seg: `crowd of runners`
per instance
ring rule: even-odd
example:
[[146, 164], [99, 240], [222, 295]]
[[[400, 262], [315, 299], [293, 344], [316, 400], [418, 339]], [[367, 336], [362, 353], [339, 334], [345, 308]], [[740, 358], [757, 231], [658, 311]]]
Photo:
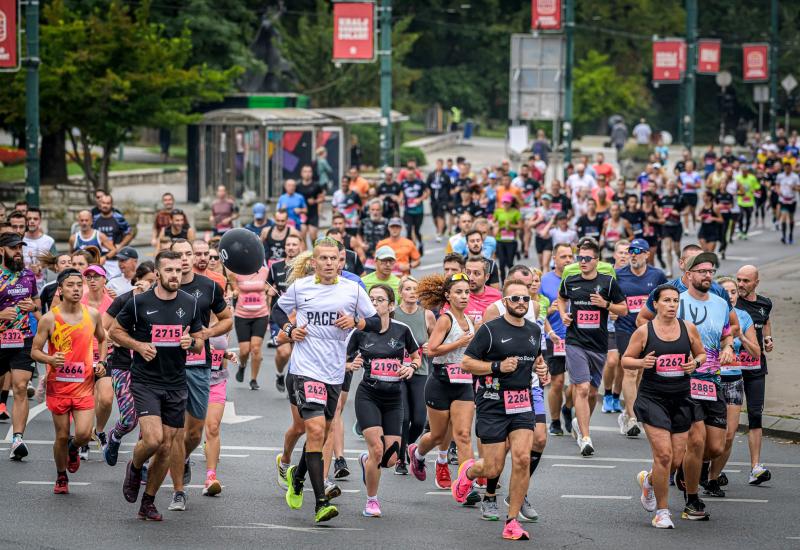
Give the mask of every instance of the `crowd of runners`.
[[[770, 299], [758, 294], [759, 270], [750, 264], [725, 274], [718, 270], [728, 248], [758, 225], [779, 231], [784, 244], [793, 244], [794, 213], [800, 184], [797, 146], [785, 140], [764, 144], [747, 157], [709, 150], [697, 165], [686, 153], [674, 166], [655, 156], [636, 181], [625, 181], [600, 153], [569, 166], [564, 181], [546, 177], [546, 162], [536, 155], [516, 168], [507, 161], [475, 173], [466, 159], [441, 159], [426, 176], [412, 161], [396, 173], [388, 167], [372, 182], [352, 167], [335, 191], [322, 188], [308, 165], [272, 206], [252, 205], [252, 219], [242, 219], [237, 203], [220, 187], [211, 210], [212, 233], [199, 235], [168, 192], [152, 228], [153, 261], [130, 244], [134, 234], [110, 196], [98, 191], [96, 207], [79, 213], [67, 248], [60, 250], [41, 229], [41, 211], [19, 202], [0, 222], [0, 419], [14, 424], [9, 458], [19, 462], [31, 453], [24, 440], [30, 397], [45, 401], [54, 421], [55, 494], [69, 494], [69, 474], [76, 474], [94, 439], [109, 467], [116, 466], [123, 437], [136, 442], [132, 457], [119, 471], [124, 499], [139, 506], [140, 519], [162, 520], [155, 498], [169, 471], [172, 487], [168, 510], [187, 510], [192, 452], [201, 445], [207, 461], [202, 495], [219, 495], [220, 428], [229, 384], [234, 380], [259, 391], [266, 346], [274, 347], [274, 386], [287, 396], [291, 415], [274, 473], [290, 510], [303, 508], [305, 482], [311, 484], [316, 523], [337, 517], [338, 480], [359, 474], [367, 492], [362, 515], [381, 518], [380, 486], [383, 469], [427, 481], [427, 457], [434, 458], [433, 483], [486, 520], [504, 520], [503, 539], [529, 539], [522, 524], [538, 520], [528, 489], [550, 436], [571, 435], [584, 458], [599, 452], [591, 437], [592, 411], [618, 415], [620, 437], [646, 437], [653, 452], [652, 467], [639, 473], [635, 486], [655, 528], [674, 528], [667, 500], [670, 484], [684, 493], [683, 520], [709, 520], [702, 497], [723, 499], [729, 481], [723, 472], [746, 401], [751, 467], [747, 482], [757, 486], [772, 477], [759, 455], [768, 355], [773, 349]], [[259, 236], [265, 249], [265, 264], [248, 276], [227, 271], [219, 237], [239, 225]], [[447, 247], [441, 267], [419, 277], [425, 213], [432, 215], [437, 239]], [[365, 449], [354, 468], [345, 460], [342, 410], [351, 400]], [[507, 464], [505, 512], [501, 514], [497, 491]], [[331, 193], [331, 223], [321, 214]], [[115, 400], [119, 417], [110, 425]], [[5, 408], [10, 391], [14, 409]]]

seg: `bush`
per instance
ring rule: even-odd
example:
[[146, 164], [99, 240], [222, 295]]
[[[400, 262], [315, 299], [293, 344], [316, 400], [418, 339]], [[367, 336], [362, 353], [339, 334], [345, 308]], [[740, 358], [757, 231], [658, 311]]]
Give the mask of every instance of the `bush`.
[[24, 163], [26, 158], [25, 150], [21, 149], [6, 147], [0, 147], [0, 164], [8, 166]]
[[632, 145], [626, 145], [620, 153], [619, 160], [630, 160], [636, 162], [648, 162], [650, 155], [655, 151], [648, 145], [644, 145], [634, 144]]
[[427, 165], [427, 162], [425, 154], [421, 149], [417, 147], [401, 146], [399, 153], [399, 158], [400, 166], [405, 166], [408, 160], [415, 160], [418, 167]]

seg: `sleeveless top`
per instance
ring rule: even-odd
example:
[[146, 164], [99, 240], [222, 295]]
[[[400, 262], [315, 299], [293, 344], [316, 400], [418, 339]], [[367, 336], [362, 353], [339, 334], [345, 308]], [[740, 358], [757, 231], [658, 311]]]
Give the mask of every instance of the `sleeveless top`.
[[[448, 378], [444, 368], [445, 364], [461, 364], [466, 346], [451, 351], [443, 356], [434, 357], [432, 361], [435, 373], [446, 379]], [[462, 337], [465, 333], [451, 312], [448, 311], [444, 313], [449, 316], [451, 320], [451, 328], [442, 343], [447, 344], [455, 342]], [[472, 321], [469, 317], [465, 316], [468, 326], [468, 331], [474, 333], [474, 325]]]
[[285, 246], [286, 240], [290, 232], [287, 225], [286, 233], [282, 240], [273, 238], [273, 233], [274, 227], [269, 227], [264, 244], [267, 259], [271, 261], [276, 261], [285, 258]]
[[[411, 314], [406, 313], [398, 306], [394, 311], [394, 319], [407, 325], [410, 329], [415, 339], [421, 348], [423, 344], [427, 342], [429, 337], [425, 317], [425, 309], [419, 305], [416, 311]], [[427, 375], [429, 371], [430, 358], [422, 353], [420, 348], [421, 360], [420, 367], [415, 371], [414, 375]], [[403, 361], [404, 365], [410, 363], [410, 357], [406, 354]]]
[[[113, 302], [113, 299], [108, 292], [104, 292], [100, 305], [96, 308], [101, 315], [106, 312]], [[98, 341], [93, 337], [92, 351], [93, 349], [93, 361], [97, 362], [100, 358], [98, 346]], [[89, 306], [88, 299], [88, 293], [85, 288], [84, 294], [81, 299], [80, 303], [85, 306]], [[112, 344], [107, 339], [108, 349], [108, 356], [110, 356], [113, 350]]]
[[95, 326], [85, 305], [81, 305], [81, 321], [76, 324], [68, 324], [62, 316], [60, 306], [56, 306], [51, 309], [55, 321], [53, 330], [48, 343], [48, 353], [52, 355], [58, 352], [63, 352], [65, 356], [64, 366], [56, 367], [48, 364], [46, 392], [48, 396], [80, 398], [94, 394], [94, 376], [92, 355]]
[[716, 220], [711, 219], [716, 216], [714, 210], [713, 206], [708, 208], [702, 208], [699, 215], [702, 224], [717, 224]]
[[234, 313], [236, 317], [247, 319], [266, 317], [269, 313], [265, 291], [265, 282], [267, 278], [268, 270], [266, 266], [262, 266], [256, 274], [248, 275], [235, 275], [237, 285], [239, 289], [239, 294]]
[[74, 245], [75, 250], [81, 250], [91, 246], [95, 247], [99, 250], [106, 252], [101, 246], [99, 231], [95, 229], [89, 239], [83, 239], [79, 230], [75, 235], [76, 237]]
[[171, 225], [165, 228], [165, 237], [166, 237], [172, 240], [183, 239], [185, 240], [188, 239], [188, 231], [190, 228], [189, 224], [184, 224], [178, 234], [174, 234], [172, 231], [172, 227]]
[[648, 391], [654, 393], [666, 394], [689, 397], [690, 387], [690, 377], [684, 373], [680, 367], [691, 355], [691, 344], [685, 323], [679, 318], [680, 334], [677, 340], [671, 341], [661, 340], [656, 334], [652, 321], [647, 323], [647, 341], [640, 357], [644, 357], [653, 350], [656, 354], [656, 364], [652, 369], [643, 369], [643, 376], [640, 385], [640, 391]]
[[622, 238], [624, 222], [622, 217], [615, 225], [613, 219], [609, 218], [607, 224], [605, 235], [606, 246], [612, 248]]

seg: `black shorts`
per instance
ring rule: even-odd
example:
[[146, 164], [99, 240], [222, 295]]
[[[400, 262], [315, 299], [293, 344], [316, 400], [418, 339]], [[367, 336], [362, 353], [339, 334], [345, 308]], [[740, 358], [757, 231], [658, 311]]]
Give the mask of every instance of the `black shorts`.
[[[499, 394], [492, 391], [481, 391], [476, 400], [476, 419], [475, 424], [476, 436], [480, 439], [482, 444], [493, 444], [505, 442], [511, 432], [520, 429], [535, 430], [536, 416], [531, 402], [531, 410], [507, 415], [504, 404], [505, 392], [500, 390]], [[490, 395], [498, 397], [494, 399], [486, 397]], [[530, 394], [530, 390], [521, 390], [526, 391]]]
[[[726, 429], [727, 425], [727, 405], [724, 399], [722, 388], [717, 384], [717, 400], [712, 401], [692, 399], [694, 406], [694, 421], [698, 421], [702, 420], [706, 426], [722, 429]], [[695, 382], [694, 378], [691, 382]]]
[[698, 239], [703, 240], [707, 242], [715, 242], [720, 240], [720, 233], [719, 229], [718, 224], [714, 223], [705, 223], [701, 225], [700, 229], [698, 232]]
[[769, 203], [771, 208], [774, 208], [778, 207], [779, 203], [779, 198], [780, 198], [777, 192], [771, 192], [769, 196]]
[[341, 391], [344, 392], [349, 392], [350, 390], [353, 377], [353, 371], [347, 371], [345, 374], [344, 380], [341, 387]]
[[326, 384], [300, 375], [291, 375], [291, 385], [287, 384], [287, 387], [290, 391], [290, 403], [297, 407], [301, 417], [305, 420], [324, 415], [327, 421], [332, 420], [335, 414], [341, 389], [341, 385]]
[[264, 338], [267, 330], [269, 317], [245, 318], [234, 316], [234, 323], [237, 339], [240, 342], [249, 342], [253, 337]]
[[698, 203], [698, 195], [695, 193], [684, 193], [682, 196], [685, 204], [692, 207], [696, 207]]
[[318, 212], [308, 212], [306, 221], [304, 225], [316, 227], [319, 228], [319, 216]]
[[684, 433], [689, 430], [693, 422], [697, 420], [694, 416], [695, 402], [686, 394], [677, 394], [673, 395], [648, 391], [647, 389], [639, 389], [634, 405], [634, 413], [637, 420], [642, 423], [658, 428], [664, 429], [672, 433]]
[[431, 200], [431, 206], [432, 216], [444, 218], [449, 209], [449, 202], [445, 201], [435, 201]]
[[616, 351], [617, 349], [617, 341], [615, 336], [616, 332], [608, 332], [608, 351]]
[[362, 380], [356, 391], [355, 400], [355, 412], [358, 423], [362, 430], [374, 427], [381, 427], [385, 436], [395, 436], [400, 437], [402, 433], [402, 424], [404, 412], [400, 387], [400, 383], [394, 383], [397, 387], [395, 391], [385, 391], [372, 387], [370, 380]]
[[161, 389], [131, 380], [130, 390], [134, 400], [134, 406], [138, 417], [149, 416], [156, 416], [160, 417], [163, 425], [178, 429], [184, 427], [188, 388], [174, 389]]
[[796, 202], [791, 202], [793, 203], [780, 203], [780, 211], [782, 212], [786, 212], [792, 215], [795, 213], [797, 204]]
[[562, 374], [566, 373], [566, 359], [565, 355], [557, 356], [553, 356], [553, 343], [550, 339], [546, 339], [546, 348], [545, 359], [548, 366], [548, 369], [551, 376]]
[[662, 239], [670, 239], [674, 242], [680, 242], [682, 237], [682, 225], [664, 225], [662, 228]]
[[31, 350], [33, 337], [24, 338], [23, 347], [6, 349], [0, 349], [0, 376], [12, 370], [24, 370], [33, 373], [35, 368], [35, 364], [31, 358]]
[[426, 383], [424, 393], [426, 405], [433, 409], [445, 411], [449, 410], [453, 401], [474, 401], [474, 390], [472, 384], [451, 383], [441, 379], [435, 372], [430, 374]]
[[542, 238], [537, 234], [535, 238], [535, 247], [537, 254], [541, 254], [545, 251], [553, 251], [553, 243], [552, 238]]
[[621, 357], [625, 353], [630, 342], [632, 334], [624, 332], [618, 331], [615, 332], [616, 342], [616, 347]]

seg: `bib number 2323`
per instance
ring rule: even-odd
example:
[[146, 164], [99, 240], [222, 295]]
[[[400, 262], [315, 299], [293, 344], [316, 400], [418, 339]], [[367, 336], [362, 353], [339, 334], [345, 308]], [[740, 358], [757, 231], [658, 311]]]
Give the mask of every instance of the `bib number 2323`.
[[601, 319], [600, 311], [594, 310], [577, 310], [577, 326], [581, 329], [600, 329], [600, 317]]

